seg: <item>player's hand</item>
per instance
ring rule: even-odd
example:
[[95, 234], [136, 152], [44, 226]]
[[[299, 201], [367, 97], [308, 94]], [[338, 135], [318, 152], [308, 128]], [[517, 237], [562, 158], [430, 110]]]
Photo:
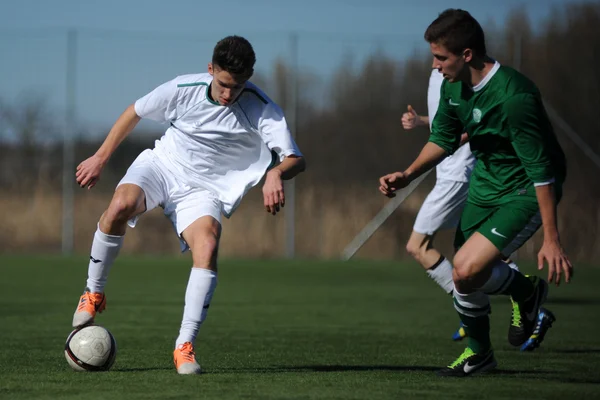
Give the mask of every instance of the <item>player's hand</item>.
[[93, 156], [85, 160], [77, 166], [76, 173], [76, 180], [78, 184], [81, 188], [85, 188], [90, 189], [96, 185], [100, 178], [100, 175], [105, 164], [105, 161], [100, 157], [94, 154]]
[[408, 111], [404, 113], [402, 117], [402, 125], [405, 130], [410, 130], [415, 128], [420, 125], [421, 121], [419, 116], [415, 110], [413, 109], [411, 105], [408, 105], [407, 110]]
[[573, 267], [558, 240], [545, 240], [538, 254], [538, 269], [542, 271], [545, 261], [548, 265], [548, 282], [550, 283], [554, 282], [558, 287], [562, 278], [561, 277], [564, 273], [564, 279], [566, 283], [569, 283], [574, 274]]
[[381, 177], [379, 180], [379, 191], [383, 194], [388, 197], [395, 197], [395, 191], [405, 187], [410, 183], [410, 180], [406, 174], [402, 172], [395, 172]]
[[275, 216], [285, 204], [285, 198], [283, 184], [281, 177], [281, 172], [275, 168], [271, 170], [267, 173], [265, 183], [263, 187], [263, 193], [265, 210]]

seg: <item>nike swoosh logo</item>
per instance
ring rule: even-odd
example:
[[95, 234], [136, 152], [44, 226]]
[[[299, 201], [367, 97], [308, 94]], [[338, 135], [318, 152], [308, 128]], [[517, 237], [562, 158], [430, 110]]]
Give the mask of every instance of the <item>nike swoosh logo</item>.
[[468, 374], [469, 373], [473, 370], [477, 368], [479, 366], [475, 365], [471, 365], [468, 361], [464, 366], [463, 368], [464, 372]]
[[496, 228], [493, 228], [491, 231], [492, 234], [499, 236], [503, 238], [507, 238], [506, 236], [498, 232]]
[[453, 106], [458, 106], [461, 104], [459, 103], [455, 103], [451, 100], [453, 99], [449, 99], [449, 104]]
[[98, 263], [102, 262], [102, 260], [93, 258], [94, 257], [90, 256], [90, 260], [94, 263]]

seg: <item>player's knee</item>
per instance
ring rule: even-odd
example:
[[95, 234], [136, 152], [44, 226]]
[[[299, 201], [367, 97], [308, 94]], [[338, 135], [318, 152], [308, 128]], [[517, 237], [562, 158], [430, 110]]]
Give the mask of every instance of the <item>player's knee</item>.
[[467, 257], [465, 257], [459, 252], [455, 257], [453, 261], [453, 279], [455, 284], [467, 284], [475, 278], [475, 274], [477, 270], [476, 265], [470, 261]]
[[195, 267], [205, 267], [215, 262], [218, 250], [218, 246], [219, 240], [217, 232], [207, 231], [195, 238], [193, 243], [190, 247]]
[[410, 241], [406, 244], [406, 251], [415, 259], [419, 261], [421, 259], [422, 253], [421, 246]]
[[409, 240], [406, 246], [406, 251], [417, 261], [422, 264], [425, 259], [428, 248], [429, 241], [422, 241]]
[[124, 193], [116, 193], [108, 209], [105, 214], [105, 219], [110, 223], [123, 223], [125, 222], [134, 216], [138, 207], [137, 197], [128, 195]]

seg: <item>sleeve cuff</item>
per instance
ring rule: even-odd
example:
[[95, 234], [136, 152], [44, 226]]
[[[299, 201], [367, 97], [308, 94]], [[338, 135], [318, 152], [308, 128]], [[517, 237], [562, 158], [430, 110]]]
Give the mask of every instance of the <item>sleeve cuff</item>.
[[555, 182], [555, 178], [552, 178], [548, 180], [543, 182], [534, 182], [534, 185], [535, 187], [544, 186], [551, 184]]

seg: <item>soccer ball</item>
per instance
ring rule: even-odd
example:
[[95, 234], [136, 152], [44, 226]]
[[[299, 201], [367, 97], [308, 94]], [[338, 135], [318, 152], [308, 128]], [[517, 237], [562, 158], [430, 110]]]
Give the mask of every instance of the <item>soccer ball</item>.
[[111, 333], [103, 327], [94, 325], [76, 329], [69, 334], [65, 346], [65, 357], [70, 366], [76, 371], [106, 371], [110, 369], [115, 360], [117, 348], [115, 339]]

